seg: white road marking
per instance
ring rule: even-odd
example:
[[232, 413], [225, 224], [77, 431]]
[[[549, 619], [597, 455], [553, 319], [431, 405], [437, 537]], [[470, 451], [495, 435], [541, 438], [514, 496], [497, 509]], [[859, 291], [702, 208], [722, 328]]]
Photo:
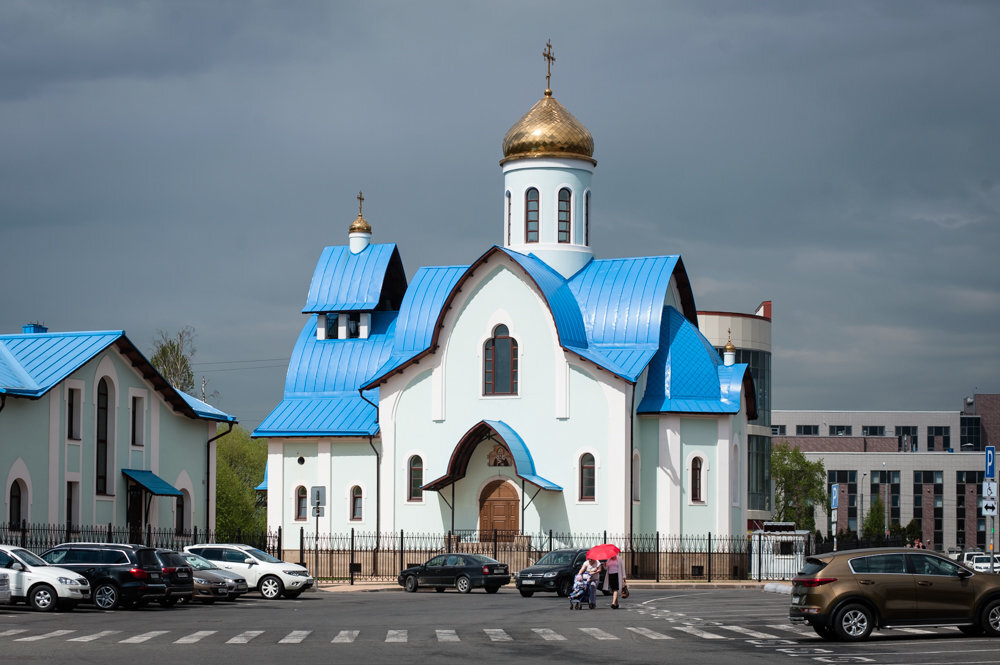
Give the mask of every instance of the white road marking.
[[562, 635], [552, 630], [547, 628], [534, 628], [532, 631], [545, 640], [552, 641], [563, 641], [568, 639]]
[[90, 642], [108, 636], [120, 633], [120, 630], [105, 630], [93, 634], [76, 637], [66, 640], [70, 642]]
[[359, 634], [360, 630], [341, 630], [335, 638], [330, 642], [335, 643], [353, 643]]
[[434, 631], [436, 632], [437, 640], [440, 642], [459, 642], [460, 640], [455, 630], [445, 629], [441, 629]]
[[133, 644], [142, 643], [154, 638], [168, 633], [169, 631], [162, 630], [164, 631], [151, 631], [122, 640], [118, 643], [129, 644]]
[[196, 643], [208, 636], [215, 634], [218, 631], [212, 630], [207, 631], [198, 631], [186, 636], [180, 638], [173, 643], [177, 644], [191, 644]]
[[790, 624], [770, 624], [765, 627], [777, 630], [791, 632], [800, 635], [805, 635], [813, 633], [811, 629]]
[[297, 631], [292, 631], [280, 640], [277, 642], [280, 644], [297, 644], [302, 642], [312, 631], [310, 630], [299, 630]]
[[484, 629], [484, 631], [490, 639], [492, 641], [512, 641], [512, 638], [504, 630], [500, 629]]
[[897, 631], [904, 632], [914, 634], [931, 634], [935, 631], [924, 630], [926, 629], [908, 628], [898, 628]]
[[262, 630], [253, 630], [249, 631], [245, 631], [227, 641], [226, 644], [245, 644], [249, 642], [265, 632]]
[[672, 628], [705, 639], [727, 639], [723, 636], [701, 630], [692, 626], [686, 625], [676, 625]]
[[762, 639], [778, 639], [778, 636], [769, 633], [765, 633], [746, 628], [742, 626], [732, 625], [719, 626], [719, 627], [755, 638]]
[[16, 635], [22, 633], [27, 632], [27, 629], [10, 629], [0, 633], [0, 637], [6, 637]]
[[652, 630], [644, 627], [627, 627], [627, 630], [631, 631], [648, 638], [657, 640], [672, 639], [672, 637]]
[[386, 637], [385, 642], [407, 642], [408, 638], [408, 630], [388, 630]]
[[77, 632], [74, 630], [56, 630], [48, 633], [26, 637], [18, 638], [14, 641], [38, 641], [50, 638], [58, 637]]
[[579, 630], [598, 640], [618, 640], [619, 638], [598, 628], [581, 628]]

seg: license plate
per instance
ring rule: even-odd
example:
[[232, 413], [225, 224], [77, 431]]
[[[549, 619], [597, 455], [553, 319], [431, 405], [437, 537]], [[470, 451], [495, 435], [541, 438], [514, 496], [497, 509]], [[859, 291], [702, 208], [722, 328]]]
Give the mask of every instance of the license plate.
[[160, 574], [155, 572], [154, 572], [150, 574], [151, 579], [157, 580], [160, 579]]
[[529, 579], [524, 579], [526, 580], [522, 580], [522, 585], [534, 585], [536, 581]]
[[508, 571], [507, 570], [506, 566], [496, 566], [494, 570], [495, 573], [505, 573]]
[[188, 577], [188, 573], [184, 572], [179, 572], [178, 575], [179, 578], [186, 578]]
[[801, 605], [804, 599], [804, 596], [798, 595], [793, 595], [792, 598], [792, 604], [795, 605]]

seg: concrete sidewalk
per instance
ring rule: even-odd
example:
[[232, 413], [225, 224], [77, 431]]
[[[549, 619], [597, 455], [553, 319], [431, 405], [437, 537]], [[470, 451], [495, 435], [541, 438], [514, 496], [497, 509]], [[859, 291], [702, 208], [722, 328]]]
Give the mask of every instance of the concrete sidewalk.
[[[713, 582], [689, 581], [665, 581], [657, 582], [649, 580], [635, 580], [628, 583], [629, 589], [649, 589], [666, 591], [681, 590], [756, 589], [770, 592], [785, 593], [790, 592], [790, 582], [727, 581]], [[319, 581], [315, 590], [334, 593], [357, 592], [403, 591], [403, 587], [394, 582], [379, 582], [359, 581], [352, 585], [347, 582], [335, 582]], [[514, 589], [513, 581], [502, 588]], [[787, 587], [788, 591], [783, 590]]]

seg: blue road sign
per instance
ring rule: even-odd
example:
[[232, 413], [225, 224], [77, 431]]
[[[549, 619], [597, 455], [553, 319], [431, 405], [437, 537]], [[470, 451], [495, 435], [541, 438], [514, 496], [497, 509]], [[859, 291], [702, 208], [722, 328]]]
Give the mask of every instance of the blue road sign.
[[838, 509], [839, 497], [839, 484], [833, 484], [831, 487], [831, 509]]
[[987, 446], [985, 449], [986, 454], [985, 475], [986, 478], [995, 478], [995, 446]]

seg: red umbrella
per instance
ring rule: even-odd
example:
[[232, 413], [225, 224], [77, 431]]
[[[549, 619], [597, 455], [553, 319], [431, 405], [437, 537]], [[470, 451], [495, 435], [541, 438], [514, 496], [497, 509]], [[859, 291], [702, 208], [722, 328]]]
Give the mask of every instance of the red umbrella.
[[588, 559], [605, 560], [618, 555], [621, 551], [615, 544], [605, 543], [593, 547], [588, 551], [586, 555]]

